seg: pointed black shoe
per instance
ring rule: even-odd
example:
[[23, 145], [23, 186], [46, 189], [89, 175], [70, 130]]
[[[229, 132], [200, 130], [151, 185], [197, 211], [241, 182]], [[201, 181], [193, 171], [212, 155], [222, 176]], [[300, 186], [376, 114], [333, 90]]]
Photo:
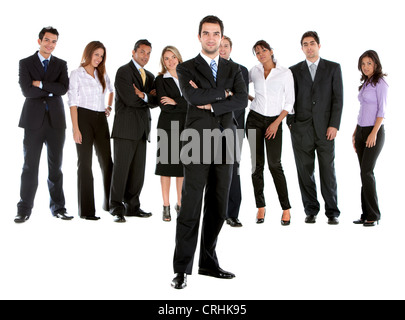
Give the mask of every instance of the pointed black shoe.
[[187, 285], [187, 274], [185, 273], [177, 273], [176, 272], [175, 277], [172, 281], [171, 286], [175, 289], [182, 289], [186, 287]]

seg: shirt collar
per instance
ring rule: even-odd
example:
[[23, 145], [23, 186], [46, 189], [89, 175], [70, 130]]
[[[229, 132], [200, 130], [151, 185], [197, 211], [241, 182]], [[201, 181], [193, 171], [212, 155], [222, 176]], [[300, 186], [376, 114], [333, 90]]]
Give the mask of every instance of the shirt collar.
[[46, 60], [50, 61], [50, 60], [52, 56], [51, 54], [48, 59], [44, 58], [40, 53], [38, 50], [38, 56], [42, 64], [44, 60]]
[[132, 57], [132, 60], [136, 67], [138, 71], [142, 68], [143, 69], [145, 68], [141, 67]]
[[[306, 59], [306, 60], [308, 67], [313, 64], [312, 62]], [[317, 66], [318, 67], [320, 60], [320, 56], [317, 61], [313, 63]]]
[[200, 54], [202, 58], [206, 61], [209, 66], [210, 66], [212, 60], [216, 60], [215, 61], [218, 67], [219, 58], [219, 54], [213, 59], [207, 56], [201, 52]]

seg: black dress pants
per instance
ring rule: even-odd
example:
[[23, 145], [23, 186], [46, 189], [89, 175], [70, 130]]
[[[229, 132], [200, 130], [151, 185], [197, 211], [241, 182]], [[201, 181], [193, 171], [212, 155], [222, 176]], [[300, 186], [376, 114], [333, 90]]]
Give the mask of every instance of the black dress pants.
[[219, 266], [216, 250], [217, 239], [226, 217], [232, 169], [233, 165], [223, 164], [190, 164], [184, 166], [184, 179], [182, 191], [182, 202], [180, 214], [177, 219], [176, 232], [176, 244], [173, 264], [175, 273], [184, 273], [191, 274], [193, 265], [194, 255], [197, 246], [203, 195], [205, 189], [204, 204], [204, 214], [202, 223], [201, 236], [199, 267], [216, 270]]
[[291, 125], [291, 136], [301, 194], [304, 208], [306, 215], [318, 215], [320, 208], [320, 204], [317, 198], [317, 189], [315, 179], [315, 153], [318, 158], [321, 187], [321, 191], [325, 204], [325, 214], [328, 218], [341, 216], [337, 204], [337, 186], [334, 162], [335, 154], [335, 144], [334, 139], [330, 141], [326, 139], [326, 135], [323, 137], [317, 137], [315, 130], [312, 124], [312, 118], [305, 122], [296, 122]]
[[111, 186], [110, 199], [110, 213], [113, 215], [123, 215], [137, 212], [140, 207], [140, 195], [144, 182], [146, 159], [146, 139], [133, 140], [114, 138], [114, 162]]
[[[266, 205], [264, 193], [264, 178], [263, 176], [265, 160], [265, 147], [267, 156], [268, 166], [273, 179], [282, 209], [286, 210], [291, 208], [288, 195], [287, 184], [281, 162], [282, 144], [282, 123], [280, 124], [275, 138], [267, 139], [265, 137], [265, 133], [269, 125], [275, 121], [278, 117], [267, 117], [253, 111], [250, 111], [246, 123], [247, 135], [251, 151], [253, 172], [252, 175], [252, 180], [256, 204], [257, 208], [265, 207]], [[253, 133], [255, 137], [250, 136]]]
[[376, 145], [371, 148], [366, 147], [366, 141], [373, 128], [372, 126], [368, 127], [363, 127], [357, 126], [355, 138], [355, 145], [360, 166], [362, 186], [361, 191], [361, 197], [362, 211], [361, 220], [376, 221], [380, 220], [381, 216], [379, 208], [374, 171], [375, 165], [385, 143], [385, 131], [384, 126], [381, 126], [377, 135]]
[[113, 165], [111, 154], [110, 134], [107, 119], [104, 112], [97, 112], [82, 108], [78, 108], [78, 122], [82, 137], [82, 144], [76, 144], [78, 159], [77, 182], [78, 180], [78, 204], [79, 216], [84, 217], [95, 216], [94, 185], [92, 169], [93, 159], [93, 145], [94, 147], [102, 173], [103, 185], [103, 204], [102, 206], [105, 211], [109, 211], [109, 200], [111, 180]]
[[45, 144], [47, 148], [48, 158], [48, 186], [50, 197], [50, 208], [53, 215], [66, 212], [65, 205], [65, 199], [63, 189], [63, 174], [61, 169], [63, 157], [63, 151], [65, 139], [65, 129], [55, 129], [51, 125], [48, 113], [46, 113], [44, 119], [42, 127], [34, 130], [30, 129], [25, 129], [23, 142], [24, 158], [24, 163], [21, 177], [20, 196], [20, 200], [17, 205], [18, 214], [30, 216], [34, 204], [34, 200], [38, 185], [38, 176], [40, 159], [43, 145]]

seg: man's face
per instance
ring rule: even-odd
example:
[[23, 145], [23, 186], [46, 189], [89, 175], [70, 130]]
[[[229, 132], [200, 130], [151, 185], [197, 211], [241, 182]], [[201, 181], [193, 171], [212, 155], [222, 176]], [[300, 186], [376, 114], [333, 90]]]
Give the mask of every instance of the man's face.
[[225, 39], [222, 39], [219, 49], [219, 53], [221, 57], [227, 60], [231, 57], [230, 56], [232, 49], [229, 41]]
[[219, 24], [208, 23], [204, 23], [202, 26], [201, 33], [198, 37], [199, 41], [201, 42], [202, 48], [203, 53], [207, 55], [208, 56], [217, 54], [222, 38], [221, 29]]
[[142, 67], [144, 67], [148, 62], [149, 61], [152, 48], [149, 46], [142, 44], [137, 48], [136, 52], [134, 49], [133, 52], [133, 57], [136, 62]]
[[40, 39], [38, 39], [38, 43], [40, 46], [39, 50], [41, 54], [45, 57], [49, 56], [54, 50], [56, 46], [58, 40], [58, 36], [48, 32], [46, 32], [42, 40]]
[[319, 58], [319, 50], [321, 46], [317, 43], [313, 37], [307, 37], [303, 39], [302, 44], [302, 49], [308, 60], [314, 62]]

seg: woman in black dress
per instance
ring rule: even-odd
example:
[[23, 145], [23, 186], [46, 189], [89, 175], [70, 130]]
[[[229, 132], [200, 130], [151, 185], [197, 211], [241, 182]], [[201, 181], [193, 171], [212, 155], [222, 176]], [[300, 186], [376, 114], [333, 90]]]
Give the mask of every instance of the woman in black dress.
[[155, 174], [161, 176], [161, 182], [163, 201], [163, 221], [171, 221], [169, 195], [170, 191], [171, 177], [176, 177], [177, 202], [175, 209], [179, 214], [181, 203], [181, 193], [183, 182], [183, 166], [180, 160], [180, 152], [181, 148], [180, 139], [180, 135], [184, 128], [185, 121], [187, 110], [187, 102], [183, 97], [179, 85], [176, 69], [177, 65], [183, 61], [178, 49], [172, 46], [168, 46], [163, 49], [161, 57], [161, 71], [155, 80], [156, 88], [156, 92], [161, 110], [157, 126], [158, 130], [158, 141], [157, 162]]

